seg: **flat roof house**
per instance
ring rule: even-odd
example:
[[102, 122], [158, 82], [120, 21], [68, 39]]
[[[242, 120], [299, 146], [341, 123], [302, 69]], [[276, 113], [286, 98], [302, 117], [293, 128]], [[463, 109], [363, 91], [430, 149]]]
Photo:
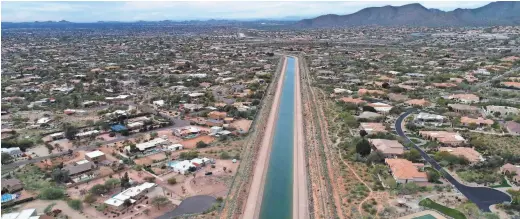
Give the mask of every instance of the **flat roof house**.
[[19, 212], [14, 212], [10, 213], [2, 214], [2, 219], [38, 219], [44, 216], [38, 216], [36, 210], [37, 209], [25, 209]]
[[2, 179], [1, 182], [2, 191], [4, 188], [7, 189], [8, 193], [13, 193], [19, 191], [23, 189], [23, 185], [21, 181], [15, 178], [11, 178], [13, 179]]
[[96, 151], [89, 152], [85, 154], [85, 159], [89, 161], [95, 162], [99, 162], [105, 159], [106, 159], [106, 157], [104, 153], [98, 150], [94, 150]]
[[117, 210], [123, 210], [123, 209], [128, 206], [124, 206], [124, 202], [127, 200], [130, 200], [130, 203], [135, 203], [137, 199], [138, 199], [142, 197], [152, 188], [156, 186], [156, 184], [154, 183], [150, 183], [146, 182], [144, 183], [127, 189], [111, 198], [107, 199], [104, 203], [108, 205], [111, 208]]
[[392, 157], [402, 156], [404, 152], [404, 148], [402, 144], [400, 144], [397, 140], [379, 139], [368, 139], [369, 142], [374, 150], [379, 151], [383, 153], [385, 157], [389, 158]]
[[405, 159], [396, 159], [386, 158], [385, 163], [390, 167], [392, 175], [396, 181], [398, 183], [421, 182], [428, 182], [427, 174], [424, 172], [419, 172], [418, 168], [423, 166], [423, 164], [415, 164]]
[[147, 142], [137, 144], [136, 147], [141, 151], [143, 151], [154, 148], [158, 146], [165, 145], [169, 143], [169, 141], [165, 139], [161, 138], [156, 138]]

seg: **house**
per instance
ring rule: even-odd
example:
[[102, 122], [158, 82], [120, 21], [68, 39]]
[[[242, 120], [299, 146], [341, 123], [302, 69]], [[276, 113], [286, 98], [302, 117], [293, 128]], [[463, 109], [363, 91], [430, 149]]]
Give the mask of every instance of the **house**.
[[362, 88], [358, 90], [358, 95], [361, 96], [365, 95], [366, 94], [371, 95], [380, 96], [385, 94], [385, 92], [380, 90], [370, 90]]
[[359, 115], [356, 117], [359, 119], [368, 119], [366, 120], [381, 118], [379, 117], [383, 117], [383, 115], [376, 113], [368, 111], [365, 111], [363, 112]]
[[214, 135], [223, 130], [223, 128], [218, 126], [214, 126], [210, 128], [210, 134], [213, 134]]
[[464, 116], [462, 117], [461, 117], [460, 121], [463, 125], [467, 126], [471, 124], [475, 124], [479, 126], [483, 126], [485, 125], [490, 126], [494, 124], [494, 121], [490, 119], [486, 119], [481, 117], [475, 118], [477, 119]]
[[201, 132], [200, 129], [194, 126], [184, 126], [186, 127], [174, 128], [173, 130], [173, 134], [178, 137], [182, 137], [193, 136], [197, 135]]
[[393, 158], [385, 158], [385, 162], [390, 168], [392, 175], [397, 183], [422, 182], [428, 182], [427, 173], [418, 171], [418, 168], [423, 166], [423, 164], [415, 164], [405, 159]]
[[388, 93], [388, 98], [392, 101], [406, 101], [408, 98], [408, 96], [402, 94], [390, 93], [389, 95]]
[[6, 189], [8, 193], [14, 193], [19, 191], [23, 189], [23, 185], [21, 181], [15, 178], [11, 178], [13, 179], [3, 179], [1, 180], [1, 184], [2, 190]]
[[505, 123], [505, 127], [510, 134], [513, 135], [520, 135], [520, 123], [519, 123], [512, 121], [508, 121]]
[[447, 99], [454, 100], [456, 100], [463, 103], [470, 103], [479, 102], [480, 100], [481, 99], [477, 96], [473, 94], [453, 94], [449, 96], [448, 95]]
[[460, 113], [478, 113], [480, 111], [478, 107], [462, 104], [448, 104], [448, 107], [452, 109], [454, 111]]
[[165, 104], [164, 100], [156, 100], [158, 101], [153, 101], [152, 104], [156, 107], [163, 107]]
[[507, 163], [500, 168], [500, 172], [503, 174], [512, 174], [513, 176], [513, 181], [517, 183], [520, 183], [520, 165], [513, 165], [509, 163]]
[[429, 106], [430, 104], [430, 102], [424, 99], [411, 99], [405, 102], [405, 103], [412, 106], [418, 106], [422, 107]]
[[506, 82], [502, 82], [502, 86], [503, 85], [507, 87], [520, 89], [520, 82], [517, 82], [510, 81]]
[[89, 161], [95, 162], [99, 162], [106, 159], [106, 157], [104, 153], [98, 150], [94, 150], [96, 151], [88, 152], [85, 155], [85, 159]]
[[350, 103], [358, 105], [365, 103], [367, 102], [365, 101], [360, 98], [344, 97], [343, 97], [338, 100], [346, 103]]
[[51, 120], [51, 119], [47, 117], [43, 117], [43, 118], [38, 119], [36, 123], [39, 125], [41, 125], [48, 124]]
[[48, 136], [53, 140], [57, 140], [65, 138], [65, 136], [64, 132], [57, 132], [59, 133], [54, 133]]
[[183, 145], [181, 144], [173, 144], [171, 145], [166, 147], [165, 149], [169, 151], [176, 151], [181, 150], [183, 149]]
[[2, 214], [2, 219], [40, 219], [46, 217], [45, 215], [39, 216], [38, 217], [36, 209], [25, 209], [19, 212], [14, 212]]
[[378, 102], [376, 103], [371, 103], [367, 105], [370, 106], [374, 108], [377, 112], [385, 114], [390, 112], [389, 111], [394, 107], [390, 105], [385, 103]]
[[337, 94], [345, 93], [352, 94], [353, 92], [349, 90], [341, 88], [334, 88], [334, 93]]
[[444, 122], [445, 118], [444, 116], [421, 112], [415, 117], [414, 121], [416, 124], [424, 126], [425, 125], [441, 126]]
[[88, 173], [89, 173], [95, 169], [96, 167], [96, 166], [93, 162], [89, 162], [91, 161], [80, 164], [76, 164], [68, 165], [62, 168], [62, 170], [66, 170], [69, 171], [69, 176], [73, 177]]
[[208, 119], [205, 124], [208, 126], [223, 126], [224, 122], [222, 120]]
[[6, 153], [10, 155], [15, 158], [20, 157], [22, 157], [24, 154], [19, 147], [14, 147], [10, 148], [1, 148], [1, 153]]
[[146, 194], [154, 187], [157, 185], [154, 183], [144, 182], [146, 183], [129, 188], [118, 194], [106, 200], [104, 203], [108, 205], [111, 209], [116, 210], [122, 210], [129, 206], [124, 205], [125, 201], [128, 200], [133, 204], [137, 200], [141, 198]]
[[433, 86], [437, 88], [448, 88], [457, 87], [457, 85], [453, 83], [432, 83], [432, 87]]
[[398, 140], [378, 139], [368, 139], [369, 142], [372, 147], [373, 150], [379, 151], [383, 153], [386, 158], [401, 156], [403, 155], [404, 151], [404, 146], [397, 141]]
[[165, 139], [161, 138], [156, 138], [147, 142], [136, 144], [136, 148], [137, 148], [142, 152], [151, 149], [155, 148], [155, 147], [164, 145], [169, 144], [169, 141]]
[[459, 134], [454, 132], [440, 131], [419, 131], [419, 134], [423, 137], [429, 140], [435, 140], [443, 144], [445, 144], [455, 146], [465, 143], [466, 140], [460, 135]]
[[92, 131], [81, 132], [76, 134], [75, 136], [78, 138], [89, 137], [97, 135], [100, 133], [98, 130], [90, 130]]
[[208, 117], [211, 119], [217, 120], [221, 120], [227, 117], [227, 113], [225, 112], [211, 111], [213, 112], [208, 113]]
[[171, 166], [174, 172], [177, 172], [181, 174], [184, 174], [189, 171], [190, 168], [196, 168], [196, 166], [189, 160], [186, 160], [178, 162]]
[[359, 129], [367, 132], [367, 134], [382, 133], [386, 133], [386, 127], [381, 123], [364, 123], [363, 121], [360, 125]]
[[488, 105], [490, 106], [486, 106], [485, 111], [486, 115], [492, 115], [498, 117], [505, 117], [511, 115], [517, 115], [520, 113], [520, 109], [512, 107], [506, 106], [502, 106]]
[[472, 148], [466, 147], [441, 147], [440, 146], [439, 151], [444, 151], [448, 152], [453, 155], [460, 156], [461, 156], [467, 159], [472, 163], [474, 163], [485, 160], [480, 153], [476, 151]]

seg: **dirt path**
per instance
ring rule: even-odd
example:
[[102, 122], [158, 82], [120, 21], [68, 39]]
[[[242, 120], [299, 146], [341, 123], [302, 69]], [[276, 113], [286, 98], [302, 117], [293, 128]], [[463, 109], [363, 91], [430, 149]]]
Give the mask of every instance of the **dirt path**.
[[295, 115], [294, 125], [294, 129], [293, 166], [293, 213], [292, 217], [298, 219], [309, 219], [307, 176], [304, 147], [303, 116], [300, 85], [300, 72], [297, 58], [295, 56], [295, 95], [294, 100], [295, 108], [294, 117]]
[[282, 90], [283, 85], [283, 81], [287, 64], [287, 59], [285, 59], [282, 70], [279, 80], [271, 109], [266, 127], [263, 131], [264, 134], [259, 152], [254, 169], [253, 177], [251, 185], [246, 203], [245, 210], [242, 215], [242, 217], [247, 218], [257, 218], [259, 217], [262, 198], [266, 175], [268, 169], [269, 153], [271, 149], [271, 145], [272, 139], [274, 135], [274, 129], [278, 112], [278, 108], [280, 101]]
[[308, 70], [304, 64], [303, 74], [306, 82], [304, 86], [304, 93], [307, 99], [306, 109], [308, 107], [307, 117], [309, 120], [309, 126], [305, 127], [310, 130], [311, 139], [308, 150], [313, 155], [309, 157], [309, 167], [312, 178], [313, 198], [314, 218], [345, 218], [345, 213], [343, 210], [341, 198], [339, 194], [341, 189], [338, 186], [338, 177], [334, 175], [334, 165], [331, 160], [333, 155], [329, 148], [329, 139], [325, 128], [323, 124], [323, 118], [319, 118], [324, 114], [322, 110], [320, 114], [321, 107], [318, 107], [318, 103], [312, 88]]

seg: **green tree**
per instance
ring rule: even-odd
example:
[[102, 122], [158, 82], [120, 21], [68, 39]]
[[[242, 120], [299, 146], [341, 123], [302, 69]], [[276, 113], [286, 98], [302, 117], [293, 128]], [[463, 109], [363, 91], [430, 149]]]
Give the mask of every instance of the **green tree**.
[[151, 201], [151, 204], [159, 209], [169, 204], [170, 202], [170, 201], [167, 197], [163, 196], [155, 196], [157, 197], [153, 197]]
[[368, 141], [369, 140], [363, 139], [357, 143], [356, 146], [356, 152], [362, 156], [367, 156], [371, 151], [371, 147]]
[[129, 188], [131, 186], [129, 176], [128, 178], [128, 174], [126, 171], [123, 177], [122, 177], [120, 181], [121, 187], [123, 189]]
[[177, 183], [176, 178], [174, 177], [172, 177], [167, 180], [168, 184], [173, 185]]
[[150, 137], [153, 139], [156, 139], [154, 138], [158, 137], [158, 133], [154, 131], [150, 133]]
[[199, 148], [205, 148], [209, 145], [205, 143], [206, 142], [200, 141], [196, 143], [196, 147]]
[[12, 162], [13, 158], [10, 154], [6, 153], [1, 153], [1, 164], [7, 164]]
[[48, 187], [43, 189], [39, 195], [40, 198], [44, 200], [55, 200], [62, 199], [65, 195], [65, 191], [62, 189], [54, 187]]
[[224, 153], [223, 151], [220, 155], [220, 158], [224, 160], [228, 159], [232, 158], [231, 157], [228, 153], [224, 151]]
[[110, 189], [106, 187], [107, 186], [100, 184], [96, 184], [98, 185], [94, 185], [89, 191], [93, 194], [100, 195], [107, 193], [109, 190]]
[[119, 184], [120, 184], [120, 180], [115, 178], [110, 178], [112, 179], [109, 179], [104, 183], [105, 187], [109, 188], [110, 189], [117, 187], [115, 186]]
[[65, 137], [70, 140], [74, 140], [76, 137], [77, 132], [78, 134], [78, 129], [70, 124], [66, 123], [63, 125], [63, 129]]
[[198, 157], [199, 153], [198, 151], [190, 151], [188, 152], [181, 152], [179, 156], [180, 159], [185, 160], [190, 160]]
[[430, 182], [438, 182], [440, 178], [440, 174], [435, 170], [430, 169], [430, 170], [427, 171], [427, 175], [429, 183]]
[[82, 211], [82, 202], [80, 200], [74, 199], [70, 199], [72, 200], [67, 201], [67, 203], [72, 209], [80, 211], [81, 209]]
[[68, 170], [64, 170], [57, 168], [56, 169], [55, 168], [51, 174], [52, 179], [56, 182], [59, 183], [65, 183], [69, 181], [70, 179], [69, 173]]
[[404, 153], [404, 158], [408, 160], [413, 162], [417, 162], [421, 160], [422, 156], [421, 158], [420, 152], [417, 149], [413, 148], [411, 150]]
[[84, 197], [83, 202], [90, 204], [94, 203], [97, 199], [95, 195], [91, 193], [88, 194]]

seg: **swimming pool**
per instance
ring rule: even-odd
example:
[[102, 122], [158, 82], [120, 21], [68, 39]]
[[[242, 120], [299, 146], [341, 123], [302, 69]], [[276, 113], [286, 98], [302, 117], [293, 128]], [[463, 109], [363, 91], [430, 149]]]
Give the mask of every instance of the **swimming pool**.
[[168, 164], [169, 167], [172, 167], [178, 163], [180, 162], [178, 161], [169, 161]]

